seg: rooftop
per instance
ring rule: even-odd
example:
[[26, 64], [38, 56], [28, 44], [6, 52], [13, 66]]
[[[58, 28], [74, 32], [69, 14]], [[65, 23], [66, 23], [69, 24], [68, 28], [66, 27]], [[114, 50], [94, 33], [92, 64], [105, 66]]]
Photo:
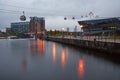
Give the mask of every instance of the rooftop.
[[107, 22], [120, 21], [120, 17], [114, 17], [112, 18], [91, 18], [93, 19], [89, 18], [83, 19], [78, 21], [78, 23], [96, 23]]
[[30, 17], [31, 20], [44, 20], [44, 17]]

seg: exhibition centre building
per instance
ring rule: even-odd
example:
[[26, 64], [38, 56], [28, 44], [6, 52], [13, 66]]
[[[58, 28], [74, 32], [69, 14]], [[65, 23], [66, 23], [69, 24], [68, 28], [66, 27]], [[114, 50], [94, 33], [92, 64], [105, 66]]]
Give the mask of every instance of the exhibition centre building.
[[101, 18], [97, 19], [84, 20], [78, 21], [78, 22], [80, 26], [83, 31], [84, 35], [93, 35], [102, 36], [100, 35], [104, 36], [102, 35], [107, 36], [120, 35], [120, 17], [116, 17], [114, 18], [105, 18], [99, 19]]

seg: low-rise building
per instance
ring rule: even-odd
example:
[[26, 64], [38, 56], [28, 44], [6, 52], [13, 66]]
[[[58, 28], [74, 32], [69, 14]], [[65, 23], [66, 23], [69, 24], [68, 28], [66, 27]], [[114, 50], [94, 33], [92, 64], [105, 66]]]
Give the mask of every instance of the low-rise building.
[[6, 28], [6, 33], [11, 33], [11, 28]]
[[11, 31], [14, 33], [27, 33], [28, 31], [29, 26], [29, 22], [13, 22], [15, 23], [11, 23]]
[[104, 36], [107, 36], [120, 35], [120, 17], [117, 17], [113, 18], [108, 18], [96, 19], [84, 20], [78, 21], [79, 24], [82, 29], [84, 34], [87, 35], [93, 35], [102, 36], [100, 35]]

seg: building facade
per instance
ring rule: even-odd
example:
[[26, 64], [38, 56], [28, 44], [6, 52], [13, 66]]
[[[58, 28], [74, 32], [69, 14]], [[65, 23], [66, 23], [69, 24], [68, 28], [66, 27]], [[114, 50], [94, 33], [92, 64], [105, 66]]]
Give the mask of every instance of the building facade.
[[120, 18], [118, 17], [116, 18], [112, 18], [98, 19], [90, 20], [78, 21], [79, 24], [82, 29], [84, 34], [87, 35], [95, 35], [102, 36], [100, 35], [105, 36], [107, 36], [120, 35]]
[[6, 28], [6, 33], [11, 33], [11, 31], [12, 33], [11, 28]]
[[29, 22], [14, 22], [16, 23], [11, 23], [11, 31], [14, 33], [27, 33], [28, 31], [29, 26]]
[[44, 17], [30, 17], [29, 31], [29, 34], [39, 34], [37, 35], [45, 34], [45, 21]]

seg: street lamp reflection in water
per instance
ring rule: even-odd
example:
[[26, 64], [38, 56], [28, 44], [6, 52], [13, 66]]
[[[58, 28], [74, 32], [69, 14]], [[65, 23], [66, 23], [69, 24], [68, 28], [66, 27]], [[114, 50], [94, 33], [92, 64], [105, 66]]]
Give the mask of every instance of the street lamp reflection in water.
[[37, 39], [37, 46], [38, 52], [43, 53], [45, 52], [45, 41], [40, 39]]
[[61, 54], [61, 61], [62, 67], [64, 70], [66, 63], [66, 53], [64, 48], [63, 47]]
[[56, 43], [52, 43], [52, 53], [53, 63], [57, 62], [56, 61]]
[[80, 58], [78, 62], [78, 76], [81, 78], [83, 78], [84, 74], [84, 62], [83, 58]]
[[68, 47], [66, 47], [64, 46], [61, 50], [61, 67], [64, 72], [66, 70], [64, 69], [68, 66], [65, 64], [67, 64], [68, 54]]

